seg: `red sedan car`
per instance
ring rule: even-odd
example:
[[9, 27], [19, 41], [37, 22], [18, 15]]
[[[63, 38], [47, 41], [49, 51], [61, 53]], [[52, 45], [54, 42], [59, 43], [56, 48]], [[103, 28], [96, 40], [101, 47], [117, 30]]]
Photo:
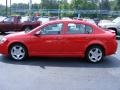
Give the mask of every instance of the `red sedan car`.
[[86, 60], [87, 60], [94, 63], [101, 61], [104, 56], [110, 55], [115, 53], [117, 48], [117, 45], [116, 36], [114, 32], [106, 31], [96, 26], [89, 23], [83, 21], [73, 20], [55, 20], [57, 21], [52, 21], [38, 27], [29, 32], [21, 32], [13, 34], [8, 35], [0, 39], [0, 53], [11, 57], [12, 59], [17, 60], [23, 60], [27, 57], [36, 56], [46, 56], [51, 57], [49, 56], [56, 57], [77, 57], [86, 58]]

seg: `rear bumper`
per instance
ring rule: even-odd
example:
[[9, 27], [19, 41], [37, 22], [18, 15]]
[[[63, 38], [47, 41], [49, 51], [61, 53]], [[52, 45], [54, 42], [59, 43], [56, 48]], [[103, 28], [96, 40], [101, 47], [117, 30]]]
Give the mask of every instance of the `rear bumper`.
[[107, 47], [106, 54], [107, 55], [117, 54], [116, 53], [118, 47], [118, 45], [117, 41], [113, 41], [115, 42], [109, 42]]

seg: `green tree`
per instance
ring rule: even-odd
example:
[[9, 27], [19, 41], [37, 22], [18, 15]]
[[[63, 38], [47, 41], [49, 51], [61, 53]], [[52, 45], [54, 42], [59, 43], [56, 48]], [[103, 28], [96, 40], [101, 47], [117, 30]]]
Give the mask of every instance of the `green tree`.
[[115, 1], [109, 1], [111, 10], [114, 10], [115, 2], [117, 1], [113, 0]]
[[0, 5], [0, 15], [2, 16], [6, 15], [5, 9], [6, 7], [2, 5]]
[[32, 9], [40, 9], [40, 4], [35, 4], [37, 3], [33, 4], [32, 5]]
[[[96, 10], [97, 8], [97, 2], [93, 0], [89, 1], [91, 0], [87, 1], [89, 0], [72, 0], [71, 5], [73, 10], [76, 10], [77, 12], [78, 13], [82, 16], [85, 17], [90, 17], [88, 16], [92, 17], [92, 15], [87, 15], [90, 13], [86, 14], [80, 13], [79, 10]], [[74, 16], [78, 16], [78, 14], [74, 14], [76, 15]], [[95, 16], [94, 14], [93, 16]], [[94, 2], [94, 3], [93, 4], [93, 2]], [[77, 11], [77, 10], [78, 10], [79, 11]]]
[[109, 0], [102, 0], [100, 4], [100, 9], [103, 10], [110, 10], [110, 5]]
[[[59, 0], [41, 0], [41, 4], [39, 5], [41, 5], [41, 9], [45, 9], [46, 13], [42, 13], [42, 15], [59, 15], [56, 13], [51, 13], [48, 11], [51, 9], [58, 9], [59, 7]], [[46, 10], [47, 10], [47, 11], [46, 12]], [[41, 12], [42, 12], [42, 11], [41, 10]], [[48, 9], [49, 9], [49, 10], [48, 10]]]
[[41, 0], [41, 6], [42, 4], [41, 8], [44, 9], [58, 9], [58, 3], [59, 5], [58, 0]]
[[114, 9], [115, 10], [120, 10], [120, 0], [115, 0]]
[[[70, 4], [66, 1], [68, 0], [61, 0], [59, 3], [59, 10], [61, 11], [70, 10]], [[73, 13], [67, 12], [62, 12], [61, 14], [60, 12], [60, 17], [66, 17], [71, 15]]]
[[72, 0], [71, 5], [73, 9], [82, 10], [92, 10], [96, 8], [96, 4], [94, 3], [92, 2], [94, 1], [82, 0]]
[[22, 9], [28, 9], [29, 5], [28, 7], [28, 4], [20, 3], [16, 4], [15, 2], [14, 4], [12, 4], [11, 8]]

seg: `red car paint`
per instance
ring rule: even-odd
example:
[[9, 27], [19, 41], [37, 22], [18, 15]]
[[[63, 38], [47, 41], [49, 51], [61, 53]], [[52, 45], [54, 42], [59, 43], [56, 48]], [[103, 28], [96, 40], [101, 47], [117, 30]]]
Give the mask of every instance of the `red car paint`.
[[[85, 56], [86, 51], [89, 46], [94, 45], [99, 45], [104, 48], [105, 52], [105, 56], [110, 55], [115, 53], [117, 49], [117, 43], [115, 33], [107, 31], [104, 30], [96, 26], [83, 21], [73, 20], [56, 20], [46, 23], [48, 24], [42, 25], [29, 32], [25, 33], [26, 32], [21, 32], [13, 34], [11, 34], [4, 37], [7, 39], [4, 43], [0, 43], [0, 53], [6, 55], [8, 55], [8, 51], [11, 44], [16, 43], [20, 43], [24, 45], [27, 49], [28, 51], [28, 55], [31, 56], [45, 56], [70, 57], [79, 57], [84, 58]], [[56, 35], [36, 35], [36, 32], [40, 31], [42, 28], [52, 24], [59, 24], [57, 23], [62, 23], [62, 29], [60, 33]], [[68, 28], [69, 23], [70, 24], [80, 24], [89, 26], [92, 28], [92, 32], [90, 33], [86, 33], [78, 34], [80, 33], [72, 34], [68, 33], [67, 34], [69, 26]]]

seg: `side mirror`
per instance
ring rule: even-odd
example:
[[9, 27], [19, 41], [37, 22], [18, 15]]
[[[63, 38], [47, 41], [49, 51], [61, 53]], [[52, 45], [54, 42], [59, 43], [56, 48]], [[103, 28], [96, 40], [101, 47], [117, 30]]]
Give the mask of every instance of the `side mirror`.
[[38, 36], [41, 34], [41, 31], [38, 31], [33, 35]]

